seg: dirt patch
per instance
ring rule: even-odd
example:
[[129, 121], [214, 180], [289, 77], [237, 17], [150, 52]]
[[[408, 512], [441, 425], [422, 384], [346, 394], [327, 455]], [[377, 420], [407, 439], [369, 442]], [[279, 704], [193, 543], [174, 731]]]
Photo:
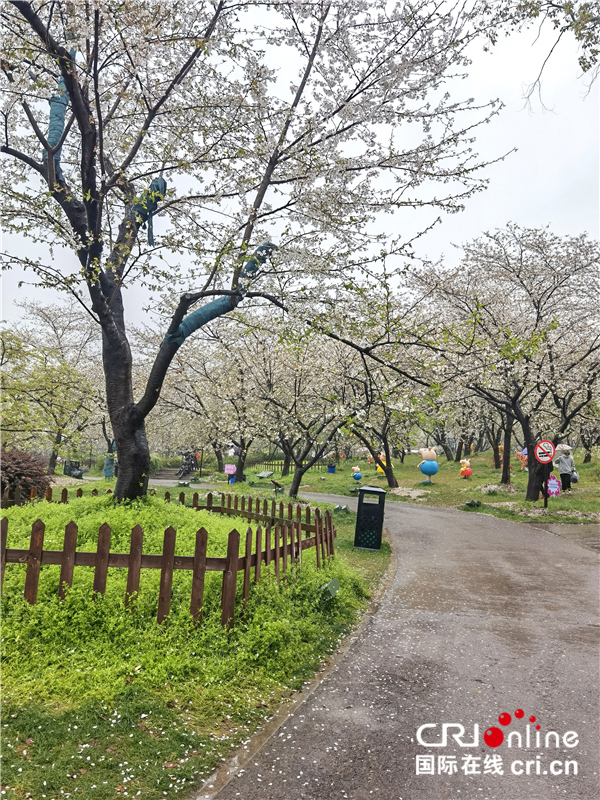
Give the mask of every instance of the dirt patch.
[[514, 509], [517, 504], [517, 501], [508, 501], [504, 502], [492, 502], [486, 504], [496, 508]]
[[494, 483], [480, 486], [479, 489], [482, 494], [486, 494], [505, 493], [514, 494], [518, 491], [511, 485]]
[[397, 487], [399, 488], [390, 489], [389, 492], [398, 496], [406, 497], [420, 501], [429, 494], [432, 492], [425, 490], [414, 489], [402, 487]]
[[83, 485], [87, 482], [82, 479], [75, 479], [68, 476], [60, 475], [54, 475], [50, 477], [50, 481], [53, 486], [63, 486], [67, 487], [72, 486], [78, 486]]

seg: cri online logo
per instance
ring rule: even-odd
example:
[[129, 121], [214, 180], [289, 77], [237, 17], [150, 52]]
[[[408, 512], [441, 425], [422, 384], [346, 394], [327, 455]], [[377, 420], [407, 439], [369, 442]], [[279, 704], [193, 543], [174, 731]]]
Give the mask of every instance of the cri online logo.
[[[510, 731], [507, 736], [507, 747], [525, 748], [560, 747], [560, 735], [555, 731], [549, 731], [543, 736], [541, 732], [541, 725], [537, 724], [537, 716], [531, 715], [523, 737], [520, 731], [514, 730]], [[448, 733], [452, 730], [451, 737], [460, 747], [479, 747], [479, 725], [475, 723], [473, 727], [473, 736], [472, 741], [464, 741], [465, 729], [463, 725], [458, 723], [443, 723], [441, 741], [431, 742], [423, 740], [423, 732], [429, 729], [434, 729], [439, 726], [435, 723], [420, 725], [417, 731], [417, 740], [420, 745], [428, 747], [446, 747], [448, 743]], [[505, 732], [497, 726], [491, 726], [485, 730], [483, 738], [486, 745], [491, 748], [498, 748], [505, 741]], [[562, 737], [563, 747], [572, 748], [579, 744], [578, 735], [575, 731], [566, 731]], [[512, 718], [509, 713], [503, 712], [498, 716], [498, 722], [505, 728], [511, 724]], [[525, 713], [520, 707], [514, 713], [514, 717], [518, 720], [524, 719]], [[531, 728], [535, 723], [535, 734]]]

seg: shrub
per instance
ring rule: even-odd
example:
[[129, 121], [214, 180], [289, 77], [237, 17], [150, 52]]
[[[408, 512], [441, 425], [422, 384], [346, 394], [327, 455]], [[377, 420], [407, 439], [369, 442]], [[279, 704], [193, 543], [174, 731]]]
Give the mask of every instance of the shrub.
[[33, 487], [40, 493], [44, 493], [50, 484], [50, 479], [45, 473], [42, 465], [39, 460], [21, 451], [13, 448], [2, 452], [1, 479], [2, 494], [7, 486], [11, 496], [18, 486], [22, 492], [29, 493]]

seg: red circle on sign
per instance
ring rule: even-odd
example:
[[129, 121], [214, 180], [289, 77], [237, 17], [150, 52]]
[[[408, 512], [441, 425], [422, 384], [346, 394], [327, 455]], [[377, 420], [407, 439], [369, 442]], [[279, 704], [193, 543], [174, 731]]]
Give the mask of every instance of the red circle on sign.
[[548, 440], [542, 440], [536, 444], [534, 452], [536, 460], [541, 463], [546, 464], [551, 462], [555, 454], [555, 448], [552, 442]]

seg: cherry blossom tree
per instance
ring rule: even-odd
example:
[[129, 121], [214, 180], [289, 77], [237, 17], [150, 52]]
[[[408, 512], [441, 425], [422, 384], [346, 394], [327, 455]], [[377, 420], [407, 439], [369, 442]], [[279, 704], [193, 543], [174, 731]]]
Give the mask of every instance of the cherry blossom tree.
[[444, 358], [452, 376], [507, 417], [507, 428], [514, 421], [520, 426], [528, 452], [529, 478], [526, 499], [538, 500], [541, 479], [534, 453], [535, 442], [543, 436], [558, 444], [574, 430], [582, 413], [594, 400], [594, 391], [600, 376], [600, 316], [598, 312], [600, 248], [585, 235], [560, 238], [546, 229], [528, 229], [511, 224], [464, 246], [464, 256], [460, 267], [433, 275], [427, 270], [420, 275], [420, 283], [429, 287], [445, 322], [445, 329], [439, 332], [445, 341]]
[[[316, 286], [340, 285], [383, 250], [389, 255], [401, 251], [401, 237], [372, 233], [376, 217], [412, 206], [458, 211], [466, 198], [486, 186], [472, 144], [476, 127], [497, 112], [498, 105], [457, 100], [444, 93], [444, 81], [468, 68], [467, 46], [490, 29], [484, 0], [367, 4], [359, 0], [263, 3], [191, 0], [77, 3], [12, 1], [3, 6], [5, 99], [3, 104], [4, 214], [8, 229], [35, 242], [26, 256], [13, 251], [8, 260], [34, 271], [38, 282], [73, 294], [100, 326], [108, 411], [121, 465], [114, 496], [133, 498], [147, 492], [149, 453], [144, 421], [155, 406], [173, 358], [186, 338], [205, 323], [235, 309], [243, 299], [261, 295], [276, 303]], [[171, 316], [145, 385], [135, 393], [133, 359], [125, 324], [127, 288], [138, 282], [170, 296]], [[250, 252], [275, 234], [280, 248], [275, 266], [266, 266], [271, 244]], [[141, 226], [148, 225], [148, 244], [140, 236]], [[151, 229], [157, 213], [157, 237]]]

